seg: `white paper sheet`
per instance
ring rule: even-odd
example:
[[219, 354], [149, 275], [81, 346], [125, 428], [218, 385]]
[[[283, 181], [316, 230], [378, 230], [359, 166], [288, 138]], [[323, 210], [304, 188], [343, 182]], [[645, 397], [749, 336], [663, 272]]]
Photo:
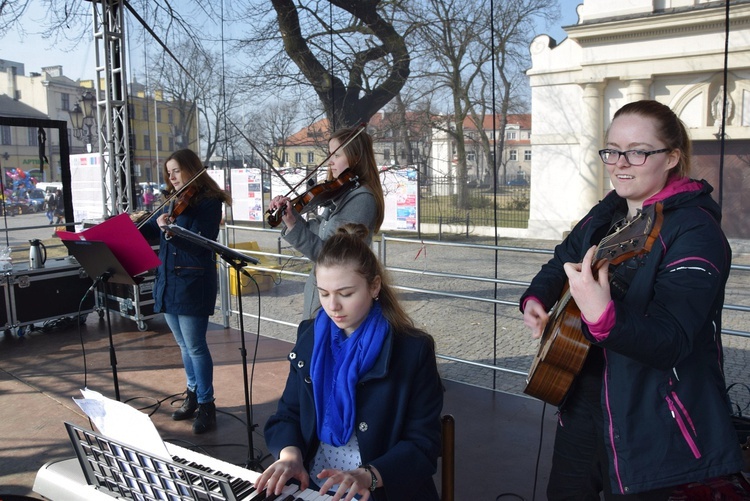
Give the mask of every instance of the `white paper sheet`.
[[155, 426], [148, 415], [124, 403], [106, 397], [95, 391], [87, 389], [81, 389], [83, 399], [72, 398], [74, 401], [92, 421], [101, 434], [109, 438], [142, 450], [153, 455], [166, 460], [170, 460], [170, 456]]

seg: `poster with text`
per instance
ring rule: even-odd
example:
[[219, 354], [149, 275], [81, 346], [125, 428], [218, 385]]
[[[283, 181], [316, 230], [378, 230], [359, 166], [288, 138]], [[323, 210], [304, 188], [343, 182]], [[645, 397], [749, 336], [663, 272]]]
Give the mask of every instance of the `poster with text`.
[[[226, 184], [224, 171], [221, 169], [207, 169], [206, 172], [217, 184], [220, 188], [224, 189], [228, 188]], [[223, 217], [227, 216], [226, 215], [226, 206], [222, 204]]]
[[263, 220], [263, 201], [262, 192], [261, 173], [260, 169], [255, 168], [231, 169], [232, 200], [233, 214], [234, 219], [240, 221], [257, 221], [259, 222]]
[[89, 154], [82, 154], [70, 155], [71, 183], [72, 202], [75, 221], [80, 222], [87, 220], [100, 220], [104, 218], [104, 189], [99, 152]]
[[381, 168], [381, 179], [385, 200], [385, 218], [381, 230], [417, 231], [418, 212], [417, 195], [418, 186], [417, 181], [417, 172], [415, 168], [409, 167], [396, 169], [390, 168]]

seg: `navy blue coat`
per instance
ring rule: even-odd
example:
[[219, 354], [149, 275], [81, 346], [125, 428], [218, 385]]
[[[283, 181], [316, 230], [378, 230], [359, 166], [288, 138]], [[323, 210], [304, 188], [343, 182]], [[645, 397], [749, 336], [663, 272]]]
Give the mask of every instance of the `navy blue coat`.
[[[437, 369], [434, 349], [428, 338], [399, 335], [394, 335], [392, 330], [387, 337], [380, 355], [372, 369], [362, 378], [357, 387], [355, 426], [363, 464], [372, 464], [381, 474], [384, 486], [374, 492], [374, 500], [430, 501], [439, 499], [432, 476], [435, 472], [441, 448], [441, 427], [440, 418], [443, 402], [443, 388]], [[289, 355], [290, 373], [276, 413], [270, 417], [265, 427], [265, 440], [270, 452], [277, 458], [284, 447], [295, 446], [301, 449], [307, 470], [317, 450], [319, 443], [316, 430], [316, 419], [310, 373], [310, 362], [314, 341], [314, 320], [306, 320], [299, 325], [297, 343]]]
[[[154, 301], [154, 311], [180, 315], [209, 316], [214, 313], [216, 300], [218, 275], [215, 254], [210, 250], [185, 240], [179, 237], [165, 238], [165, 233], [160, 230], [156, 222], [158, 216], [154, 215], [140, 230], [146, 238], [153, 238], [160, 234], [160, 244], [159, 257], [162, 263], [157, 270], [153, 293]], [[179, 214], [174, 223], [213, 241], [217, 238], [222, 215], [222, 201], [217, 198], [201, 198], [199, 193], [195, 201]]]
[[[602, 433], [608, 452], [610, 483], [614, 493], [631, 494], [739, 472], [743, 465], [736, 435], [730, 421], [730, 406], [725, 393], [721, 336], [721, 314], [732, 253], [720, 226], [721, 210], [710, 196], [711, 186], [703, 180], [699, 188], [674, 194], [663, 200], [664, 221], [657, 240], [648, 254], [633, 261], [638, 267], [623, 300], [614, 300], [615, 324], [606, 338], [595, 342], [584, 322], [583, 333], [604, 351], [605, 367], [602, 376], [601, 408], [604, 417]], [[521, 299], [521, 306], [527, 296], [537, 297], [548, 310], [561, 294], [566, 278], [563, 268], [564, 262], [581, 262], [586, 251], [606, 234], [616, 214], [627, 214], [626, 202], [613, 191], [590, 211], [556, 249], [554, 258], [545, 264]], [[564, 427], [566, 416], [563, 404], [561, 422]]]

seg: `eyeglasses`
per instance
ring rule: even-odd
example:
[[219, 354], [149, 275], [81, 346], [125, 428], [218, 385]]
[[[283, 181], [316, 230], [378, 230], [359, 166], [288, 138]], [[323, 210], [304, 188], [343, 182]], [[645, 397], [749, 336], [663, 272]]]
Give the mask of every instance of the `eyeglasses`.
[[605, 149], [599, 150], [599, 155], [604, 163], [610, 165], [615, 165], [619, 160], [621, 156], [625, 156], [628, 163], [633, 166], [639, 166], [644, 164], [649, 156], [656, 154], [671, 151], [667, 148], [649, 151], [637, 150], [620, 151], [612, 149]]

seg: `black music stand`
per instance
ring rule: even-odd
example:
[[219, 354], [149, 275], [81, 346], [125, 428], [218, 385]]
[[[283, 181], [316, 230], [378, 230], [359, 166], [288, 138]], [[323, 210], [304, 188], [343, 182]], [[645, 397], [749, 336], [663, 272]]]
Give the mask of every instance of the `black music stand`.
[[100, 241], [78, 240], [62, 240], [70, 254], [74, 256], [94, 282], [90, 290], [94, 290], [98, 285], [102, 285], [109, 339], [110, 351], [110, 356], [116, 400], [120, 401], [119, 385], [117, 371], [117, 363], [113, 339], [110, 315], [107, 303], [108, 291], [108, 282], [120, 283], [130, 285], [136, 285], [142, 281], [142, 277], [132, 277], [125, 269], [106, 243]]
[[176, 225], [172, 224], [162, 227], [169, 233], [176, 237], [183, 238], [195, 244], [211, 250], [216, 253], [230, 265], [234, 268], [236, 275], [236, 281], [238, 293], [239, 326], [240, 330], [245, 404], [247, 420], [248, 445], [250, 452], [250, 457], [246, 466], [262, 467], [254, 458], [254, 442], [252, 436], [252, 431], [254, 427], [250, 403], [247, 367], [247, 353], [245, 339], [240, 280], [240, 274], [250, 275], [242, 269], [249, 263], [256, 265], [260, 263], [258, 259], [248, 256], [214, 241]]

